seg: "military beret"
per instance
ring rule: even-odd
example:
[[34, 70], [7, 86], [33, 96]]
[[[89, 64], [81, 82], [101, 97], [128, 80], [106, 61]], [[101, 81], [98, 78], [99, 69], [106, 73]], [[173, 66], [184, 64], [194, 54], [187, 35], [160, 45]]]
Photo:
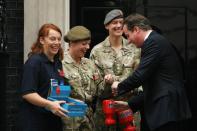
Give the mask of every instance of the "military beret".
[[64, 41], [66, 42], [73, 41], [77, 41], [82, 40], [91, 39], [91, 33], [90, 32], [86, 27], [82, 26], [74, 26], [74, 27], [70, 29], [64, 37]]
[[111, 22], [113, 19], [118, 18], [123, 18], [123, 12], [121, 10], [117, 9], [114, 9], [112, 10], [106, 14], [104, 22], [104, 26], [105, 25]]

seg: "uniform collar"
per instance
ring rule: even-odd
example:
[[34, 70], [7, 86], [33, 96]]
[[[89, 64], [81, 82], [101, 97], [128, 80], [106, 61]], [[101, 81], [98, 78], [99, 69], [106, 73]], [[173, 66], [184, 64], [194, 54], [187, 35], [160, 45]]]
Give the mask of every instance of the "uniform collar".
[[[122, 36], [121, 35], [122, 41], [122, 46], [123, 50], [125, 48], [127, 48], [128, 44], [129, 44], [127, 40]], [[104, 45], [103, 43], [104, 47], [111, 47], [109, 39], [109, 35], [104, 41], [104, 43], [103, 41]]]
[[[67, 50], [64, 54], [64, 60], [62, 60], [66, 63], [73, 64], [71, 63], [75, 64], [76, 63], [74, 59], [73, 59], [68, 51]], [[85, 58], [82, 58], [80, 64], [84, 63], [85, 62]]]
[[152, 31], [153, 30], [148, 30], [146, 35], [144, 39], [144, 41], [147, 39]]

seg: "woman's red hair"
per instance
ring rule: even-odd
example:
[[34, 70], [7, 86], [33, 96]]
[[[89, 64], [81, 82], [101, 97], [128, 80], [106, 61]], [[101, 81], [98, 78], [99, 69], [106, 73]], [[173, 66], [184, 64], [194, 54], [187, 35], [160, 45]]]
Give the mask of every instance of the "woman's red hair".
[[[40, 44], [40, 39], [41, 37], [45, 37], [48, 36], [49, 32], [50, 29], [54, 30], [60, 33], [62, 37], [62, 33], [60, 29], [60, 28], [53, 24], [46, 24], [42, 25], [42, 26], [39, 31], [38, 34], [36, 42], [32, 44], [34, 45], [31, 46], [31, 51], [29, 52], [28, 57], [34, 54], [38, 54], [43, 53], [43, 47], [41, 43]], [[61, 61], [62, 59], [63, 61], [63, 50], [61, 46], [60, 48], [57, 55]]]

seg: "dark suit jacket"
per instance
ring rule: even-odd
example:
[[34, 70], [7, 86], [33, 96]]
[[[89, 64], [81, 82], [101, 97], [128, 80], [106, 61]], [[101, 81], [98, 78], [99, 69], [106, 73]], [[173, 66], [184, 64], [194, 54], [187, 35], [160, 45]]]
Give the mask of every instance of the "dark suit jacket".
[[191, 113], [189, 107], [188, 101], [184, 89], [184, 84], [182, 71], [179, 59], [175, 51], [170, 44], [164, 37], [153, 31], [145, 41], [142, 47], [141, 46], [142, 52], [141, 60], [139, 66], [133, 74], [123, 81], [118, 85], [118, 90], [119, 94], [123, 93], [138, 87], [141, 85], [143, 86], [144, 96], [144, 107], [145, 117], [148, 125], [151, 130], [153, 130], [171, 121], [185, 120], [191, 117]]

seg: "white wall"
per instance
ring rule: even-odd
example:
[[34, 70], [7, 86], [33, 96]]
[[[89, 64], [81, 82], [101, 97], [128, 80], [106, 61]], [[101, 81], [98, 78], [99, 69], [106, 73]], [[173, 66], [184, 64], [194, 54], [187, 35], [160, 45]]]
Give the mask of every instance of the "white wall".
[[[60, 27], [61, 31], [62, 31], [63, 35], [69, 30], [69, 24], [70, 26], [69, 20], [70, 22], [70, 15], [69, 17], [70, 11], [70, 0], [24, 0], [24, 61], [26, 61], [27, 57], [27, 55], [30, 50], [31, 45], [34, 43], [37, 37], [37, 33], [40, 27], [45, 23], [52, 23]], [[62, 45], [65, 47], [65, 44]]]

